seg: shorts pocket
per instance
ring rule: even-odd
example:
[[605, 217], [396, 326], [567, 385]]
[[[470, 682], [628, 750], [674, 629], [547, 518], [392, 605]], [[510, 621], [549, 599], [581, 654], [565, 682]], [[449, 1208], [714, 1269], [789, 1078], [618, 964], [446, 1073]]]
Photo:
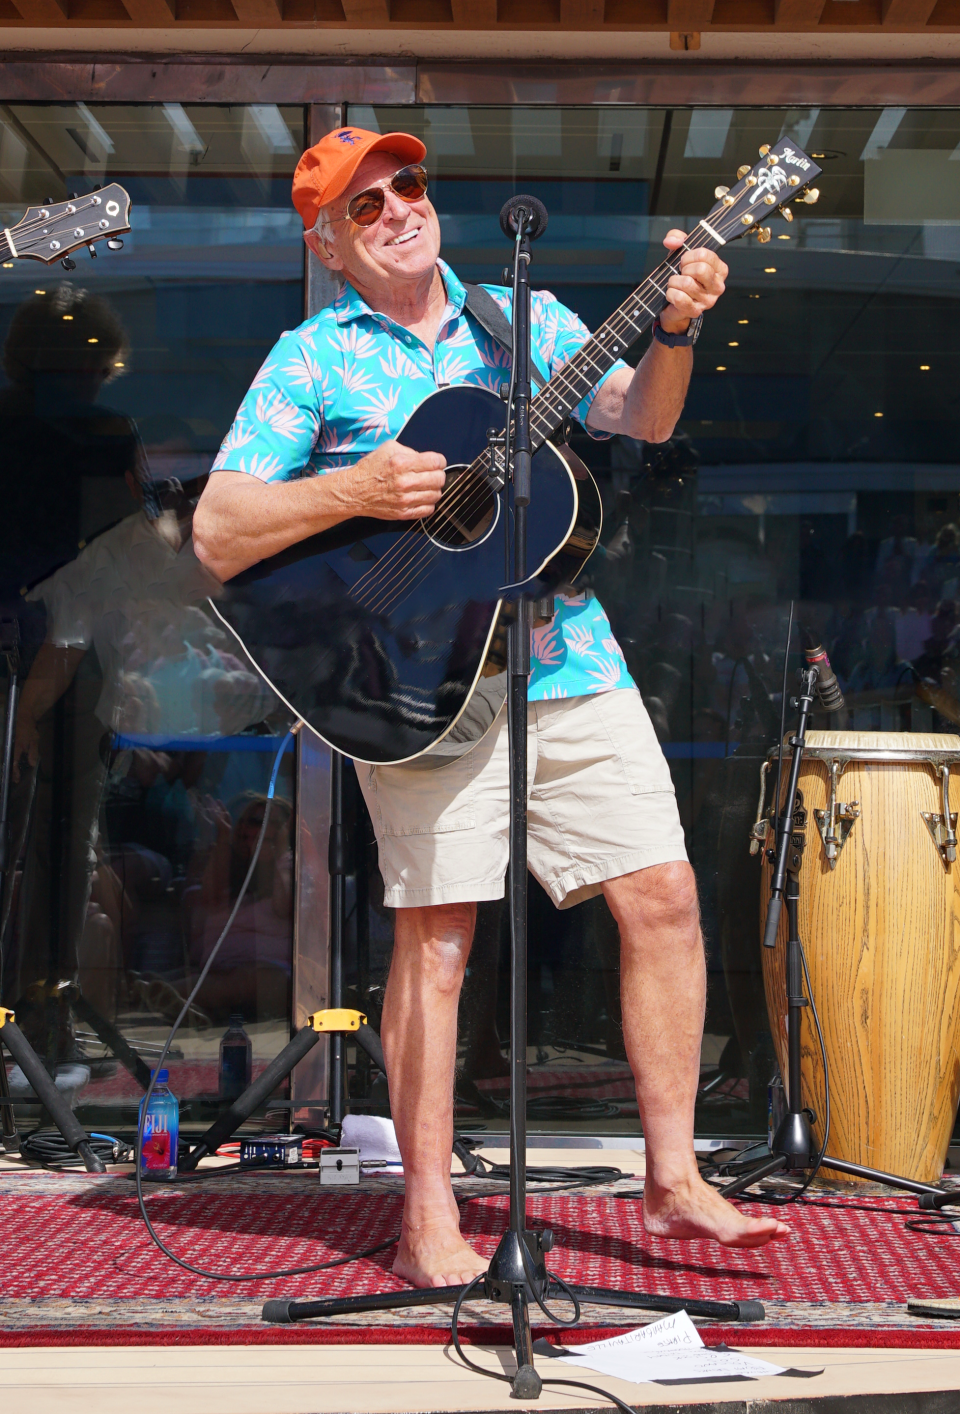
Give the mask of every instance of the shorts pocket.
[[435, 770], [397, 766], [370, 766], [365, 794], [375, 807], [371, 812], [377, 837], [431, 835], [476, 828], [473, 752], [469, 752], [460, 760]]
[[634, 688], [622, 688], [595, 695], [590, 700], [634, 795], [666, 792], [673, 793], [674, 787], [668, 764], [639, 691]]

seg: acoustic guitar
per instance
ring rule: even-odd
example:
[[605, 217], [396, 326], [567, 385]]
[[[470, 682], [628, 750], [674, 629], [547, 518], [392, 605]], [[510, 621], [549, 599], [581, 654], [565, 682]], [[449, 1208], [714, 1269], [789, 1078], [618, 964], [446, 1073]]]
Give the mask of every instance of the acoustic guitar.
[[[447, 483], [432, 515], [415, 523], [353, 518], [257, 564], [226, 584], [211, 605], [288, 708], [335, 749], [362, 762], [441, 766], [474, 747], [494, 720], [508, 692], [503, 648], [505, 619], [520, 594], [546, 595], [573, 584], [597, 543], [601, 527], [600, 497], [592, 476], [567, 446], [552, 443], [573, 409], [664, 309], [666, 281], [680, 267], [680, 250], [665, 259], [531, 401], [533, 495], [528, 523], [528, 563], [536, 568], [523, 586], [505, 584], [503, 518], [512, 516], [512, 486], [488, 440], [489, 429], [504, 430], [505, 406], [494, 392], [462, 385], [430, 394], [411, 417], [396, 440], [415, 450], [440, 452], [447, 459]], [[763, 243], [771, 237], [759, 218], [776, 210], [792, 221], [791, 201], [815, 202], [819, 193], [808, 184], [821, 170], [792, 140], [761, 148], [761, 162], [740, 168], [733, 188], [716, 188], [716, 204], [687, 238], [687, 247], [718, 249], [753, 231]]]
[[3, 228], [0, 238], [0, 261], [27, 258], [38, 260], [48, 265], [61, 261], [68, 271], [76, 267], [70, 257], [72, 253], [86, 246], [92, 256], [96, 256], [95, 244], [106, 239], [109, 250], [122, 249], [121, 235], [129, 231], [130, 196], [121, 185], [114, 183], [82, 195], [73, 194], [68, 200], [30, 207], [16, 226]]

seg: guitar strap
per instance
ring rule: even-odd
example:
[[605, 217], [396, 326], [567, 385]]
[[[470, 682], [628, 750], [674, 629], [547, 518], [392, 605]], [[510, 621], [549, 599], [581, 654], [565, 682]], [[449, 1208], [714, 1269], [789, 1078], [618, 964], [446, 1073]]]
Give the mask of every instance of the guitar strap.
[[[484, 330], [508, 353], [512, 353], [512, 325], [490, 293], [480, 286], [463, 282], [466, 293], [466, 308], [474, 317]], [[549, 375], [531, 347], [530, 361], [533, 372], [542, 389], [549, 381]]]

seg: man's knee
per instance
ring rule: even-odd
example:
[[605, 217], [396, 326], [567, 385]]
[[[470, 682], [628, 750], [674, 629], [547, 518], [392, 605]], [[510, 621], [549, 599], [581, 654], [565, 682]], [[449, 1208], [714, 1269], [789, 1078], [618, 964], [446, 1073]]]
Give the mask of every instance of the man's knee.
[[699, 945], [699, 907], [695, 875], [687, 861], [676, 861], [637, 871], [614, 882], [615, 888], [611, 890], [610, 904], [621, 926], [621, 933], [632, 932], [631, 922], [646, 933], [667, 929], [675, 933], [686, 934]]
[[476, 919], [476, 904], [456, 903], [411, 909], [398, 909], [396, 916], [396, 946], [417, 951], [435, 986], [444, 991], [456, 991], [461, 986], [473, 938]]

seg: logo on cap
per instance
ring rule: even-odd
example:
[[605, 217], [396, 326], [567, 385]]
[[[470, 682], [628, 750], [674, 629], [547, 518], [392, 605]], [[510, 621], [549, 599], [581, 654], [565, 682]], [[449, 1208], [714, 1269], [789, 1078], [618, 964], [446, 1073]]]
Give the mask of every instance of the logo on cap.
[[337, 133], [338, 139], [343, 143], [351, 145], [356, 145], [358, 139], [352, 134], [351, 130], [342, 130]]

